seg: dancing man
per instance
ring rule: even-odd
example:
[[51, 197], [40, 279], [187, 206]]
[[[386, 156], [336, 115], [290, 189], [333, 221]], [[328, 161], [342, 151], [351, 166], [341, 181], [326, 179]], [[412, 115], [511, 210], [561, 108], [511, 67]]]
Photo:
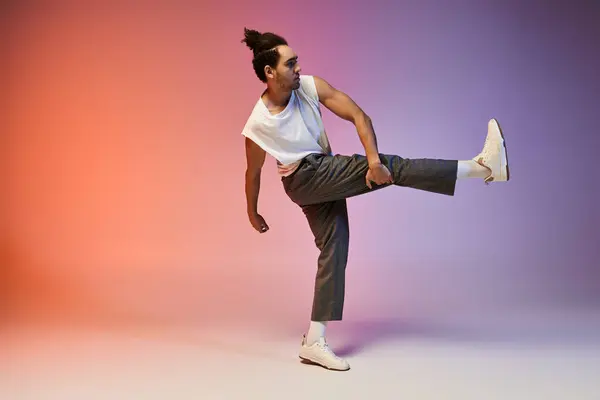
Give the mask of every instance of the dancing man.
[[[302, 336], [299, 358], [333, 370], [348, 370], [350, 366], [346, 360], [335, 355], [328, 345], [325, 335], [327, 321], [342, 321], [345, 290], [345, 271], [347, 263], [349, 240], [349, 229], [346, 199], [394, 185], [454, 196], [456, 179], [479, 178], [486, 183], [508, 181], [509, 172], [504, 138], [497, 121], [493, 119], [488, 122], [488, 130], [482, 152], [470, 160], [413, 159], [380, 153], [370, 118], [350, 97], [318, 76], [302, 75], [297, 56], [284, 38], [271, 32], [261, 33], [245, 28], [243, 42], [253, 51], [252, 65], [257, 77], [267, 86], [256, 103], [243, 129], [247, 162], [245, 185], [248, 218], [252, 226], [260, 233], [268, 232], [269, 227], [257, 209], [261, 172], [267, 153], [277, 160], [277, 169], [287, 196], [301, 208], [305, 215], [320, 253], [318, 258], [311, 317], [307, 333]], [[366, 155], [333, 155], [322, 120], [320, 103], [340, 118], [354, 123]]]

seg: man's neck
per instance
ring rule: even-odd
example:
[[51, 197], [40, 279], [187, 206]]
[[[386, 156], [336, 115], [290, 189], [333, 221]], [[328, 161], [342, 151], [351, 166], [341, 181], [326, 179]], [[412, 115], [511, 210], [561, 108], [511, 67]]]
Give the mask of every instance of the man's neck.
[[264, 93], [267, 101], [271, 105], [275, 107], [286, 107], [291, 97], [291, 91], [280, 91], [275, 89], [269, 86]]

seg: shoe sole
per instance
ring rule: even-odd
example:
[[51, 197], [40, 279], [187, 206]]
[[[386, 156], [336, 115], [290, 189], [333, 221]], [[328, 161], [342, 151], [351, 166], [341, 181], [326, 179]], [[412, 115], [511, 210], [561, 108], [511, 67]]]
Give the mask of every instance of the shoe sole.
[[501, 160], [504, 165], [503, 169], [505, 171], [501, 171], [501, 175], [505, 175], [506, 177], [506, 181], [510, 181], [510, 171], [508, 161], [507, 149], [505, 135], [504, 137], [503, 131], [497, 119], [493, 118], [493, 120], [498, 128], [500, 135], [502, 139], [503, 150], [502, 155], [502, 160]]
[[350, 367], [346, 369], [342, 369], [327, 367], [327, 366], [320, 363], [307, 358], [305, 358], [301, 356], [298, 357], [304, 362], [308, 364], [313, 365], [319, 366], [328, 370], [335, 371], [339, 371], [341, 372], [350, 370]]

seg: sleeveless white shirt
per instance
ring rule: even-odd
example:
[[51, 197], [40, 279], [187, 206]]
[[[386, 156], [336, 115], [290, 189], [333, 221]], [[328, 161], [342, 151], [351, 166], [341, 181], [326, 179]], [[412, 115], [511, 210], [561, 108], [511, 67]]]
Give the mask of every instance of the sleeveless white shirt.
[[293, 91], [286, 107], [283, 111], [275, 115], [271, 114], [260, 97], [253, 109], [241, 133], [252, 140], [270, 155], [277, 160], [278, 172], [281, 176], [286, 176], [292, 173], [304, 157], [313, 153], [331, 154], [331, 147], [323, 123], [318, 96], [313, 76], [300, 75], [300, 88]]

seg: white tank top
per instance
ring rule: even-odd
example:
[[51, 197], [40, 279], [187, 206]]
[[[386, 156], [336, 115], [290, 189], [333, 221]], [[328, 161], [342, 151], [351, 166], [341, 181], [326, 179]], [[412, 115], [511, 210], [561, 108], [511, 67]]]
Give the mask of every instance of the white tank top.
[[283, 111], [275, 115], [270, 113], [260, 96], [241, 133], [252, 140], [270, 155], [277, 160], [278, 173], [283, 176], [291, 174], [305, 156], [314, 153], [331, 154], [331, 148], [323, 124], [319, 101], [313, 76], [300, 75], [300, 87], [292, 92], [289, 102]]

